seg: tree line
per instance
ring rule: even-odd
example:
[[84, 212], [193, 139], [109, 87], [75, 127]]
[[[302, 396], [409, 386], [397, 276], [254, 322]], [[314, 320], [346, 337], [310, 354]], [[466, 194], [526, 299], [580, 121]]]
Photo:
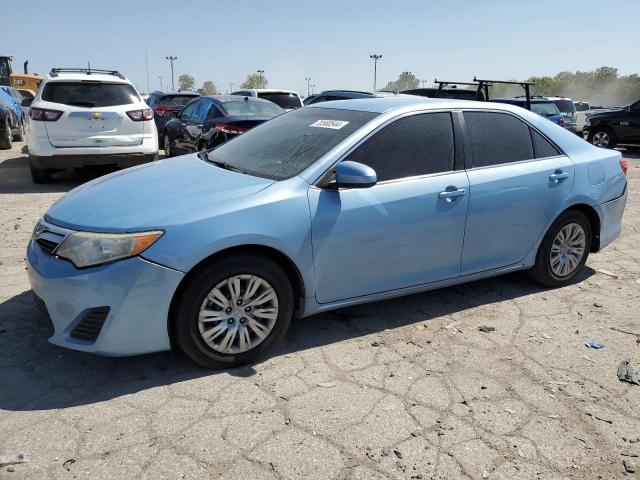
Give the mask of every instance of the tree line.
[[[264, 74], [254, 73], [252, 74], [248, 74], [245, 81], [239, 86], [244, 89], [266, 88], [268, 84], [268, 81]], [[180, 75], [178, 78], [178, 87], [180, 91], [193, 91], [196, 83], [193, 76], [185, 73]], [[205, 80], [200, 88], [194, 90], [201, 95], [216, 95], [221, 93], [213, 81], [209, 80]]]

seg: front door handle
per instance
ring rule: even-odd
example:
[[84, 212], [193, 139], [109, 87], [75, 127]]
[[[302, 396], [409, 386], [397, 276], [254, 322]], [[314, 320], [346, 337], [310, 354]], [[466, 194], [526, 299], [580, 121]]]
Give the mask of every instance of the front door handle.
[[465, 195], [466, 191], [466, 189], [457, 189], [455, 190], [449, 190], [441, 192], [438, 194], [438, 198], [443, 199], [450, 201], [455, 198]]
[[561, 180], [569, 178], [569, 174], [570, 173], [559, 170], [557, 170], [557, 171], [550, 175], [549, 176], [549, 180], [557, 183]]

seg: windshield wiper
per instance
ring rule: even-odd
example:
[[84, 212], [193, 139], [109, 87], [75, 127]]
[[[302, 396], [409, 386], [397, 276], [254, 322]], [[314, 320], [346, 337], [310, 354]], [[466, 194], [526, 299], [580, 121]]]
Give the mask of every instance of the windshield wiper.
[[201, 158], [202, 158], [211, 163], [212, 163], [217, 166], [224, 169], [241, 173], [246, 174], [247, 174], [247, 172], [241, 169], [234, 166], [228, 164], [227, 162], [213, 159], [214, 158], [209, 157], [209, 152], [205, 152]]

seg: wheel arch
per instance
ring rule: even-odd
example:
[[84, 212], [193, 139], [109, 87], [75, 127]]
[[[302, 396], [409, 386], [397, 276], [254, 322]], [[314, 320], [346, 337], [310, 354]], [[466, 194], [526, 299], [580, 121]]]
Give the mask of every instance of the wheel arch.
[[600, 248], [600, 239], [601, 221], [598, 212], [591, 206], [585, 203], [577, 203], [572, 205], [561, 212], [556, 218], [568, 211], [575, 210], [579, 211], [587, 217], [589, 221], [591, 229], [591, 245], [590, 252], [593, 253], [598, 252]]
[[191, 279], [200, 271], [207, 266], [227, 256], [250, 253], [262, 255], [275, 261], [284, 271], [287, 276], [291, 281], [294, 292], [294, 312], [298, 311], [304, 307], [303, 299], [306, 297], [306, 289], [302, 275], [298, 267], [291, 258], [276, 248], [259, 244], [246, 244], [231, 247], [221, 250], [203, 259], [192, 268], [187, 273], [181, 281], [176, 290], [171, 301], [167, 321], [167, 328], [172, 350], [177, 348], [174, 339], [174, 326], [175, 310], [177, 306], [179, 298]]

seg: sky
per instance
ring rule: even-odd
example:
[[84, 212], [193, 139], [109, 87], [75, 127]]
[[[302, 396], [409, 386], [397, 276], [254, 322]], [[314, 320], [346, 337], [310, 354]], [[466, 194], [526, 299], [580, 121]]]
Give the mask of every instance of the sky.
[[270, 88], [293, 89], [306, 96], [308, 76], [316, 92], [328, 89], [372, 90], [374, 69], [370, 54], [382, 54], [378, 64], [378, 89], [408, 70], [429, 85], [435, 80], [471, 81], [474, 76], [493, 80], [523, 79], [533, 75], [553, 75], [561, 71], [588, 71], [604, 65], [617, 67], [621, 74], [640, 73], [640, 0], [535, 0], [458, 0], [454, 2], [422, 0], [352, 0], [313, 2], [298, 0], [247, 1], [131, 0], [74, 1], [0, 0], [3, 13], [16, 9], [12, 22], [3, 22], [0, 31], [0, 53], [14, 56], [14, 70], [22, 72], [22, 63], [28, 59], [31, 72], [44, 74], [54, 67], [86, 67], [117, 69], [134, 82], [141, 92], [160, 89], [160, 75], [166, 91], [171, 81], [170, 65], [165, 56], [176, 56], [175, 78], [185, 72], [195, 77], [197, 87], [211, 79], [224, 94], [232, 87], [237, 90], [248, 74], [264, 69]]

